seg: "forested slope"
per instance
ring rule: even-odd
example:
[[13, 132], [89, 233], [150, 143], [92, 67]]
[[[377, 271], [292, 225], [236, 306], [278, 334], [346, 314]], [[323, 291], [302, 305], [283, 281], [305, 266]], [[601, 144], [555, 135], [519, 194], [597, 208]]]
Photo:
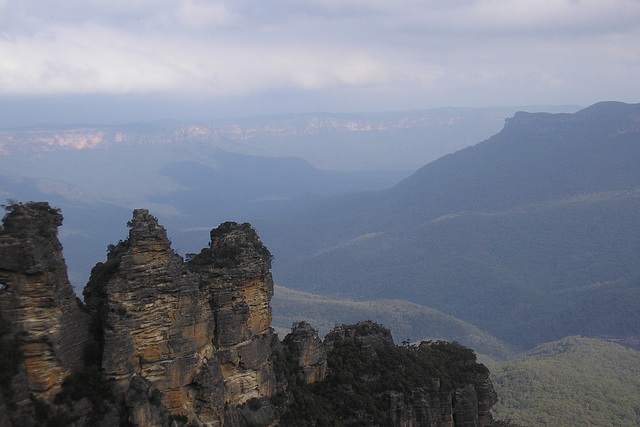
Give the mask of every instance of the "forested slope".
[[[276, 256], [274, 274], [281, 286], [362, 300], [385, 299], [404, 299], [442, 311], [471, 323], [513, 345], [526, 348], [569, 335], [610, 336], [634, 341], [639, 327], [640, 290], [637, 278], [640, 274], [640, 227], [637, 217], [640, 206], [640, 104], [600, 103], [574, 114], [516, 114], [499, 134], [477, 145], [432, 162], [390, 190], [346, 196], [257, 226]], [[630, 315], [616, 316], [611, 309], [621, 305]]]
[[540, 346], [518, 359], [490, 366], [493, 381], [499, 396], [499, 402], [493, 409], [498, 418], [511, 420], [524, 425], [569, 426], [637, 426], [640, 422], [640, 352], [609, 342], [579, 337], [570, 337]]

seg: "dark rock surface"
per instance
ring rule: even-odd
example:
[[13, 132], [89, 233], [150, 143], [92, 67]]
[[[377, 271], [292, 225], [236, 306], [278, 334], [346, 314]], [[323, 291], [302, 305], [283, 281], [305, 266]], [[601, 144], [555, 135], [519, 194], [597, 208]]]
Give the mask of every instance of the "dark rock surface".
[[[289, 378], [290, 402], [285, 406], [281, 421], [281, 426], [344, 425], [435, 426], [453, 426], [477, 427], [494, 425], [489, 410], [498, 400], [485, 367], [477, 362], [473, 351], [456, 343], [437, 341], [399, 347], [394, 344], [389, 330], [373, 322], [364, 321], [353, 325], [339, 325], [320, 343], [312, 327], [304, 322], [299, 323], [283, 341], [288, 353], [290, 362], [297, 372], [297, 380]], [[321, 382], [309, 383], [306, 375], [311, 365], [303, 362], [304, 356], [324, 354], [327, 362], [326, 374]], [[318, 345], [327, 349], [324, 353], [318, 350]]]

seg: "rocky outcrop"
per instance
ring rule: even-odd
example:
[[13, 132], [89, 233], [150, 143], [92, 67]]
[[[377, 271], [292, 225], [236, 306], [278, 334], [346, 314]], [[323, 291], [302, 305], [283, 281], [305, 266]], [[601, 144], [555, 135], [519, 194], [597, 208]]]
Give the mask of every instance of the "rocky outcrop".
[[239, 224], [228, 222], [211, 231], [211, 244], [188, 263], [189, 269], [197, 273], [200, 277], [215, 317], [214, 333], [212, 338], [225, 380], [226, 391], [225, 402], [236, 405], [242, 404], [252, 398], [271, 395], [273, 391], [274, 381], [268, 356], [272, 339], [271, 324], [272, 314], [269, 302], [273, 294], [273, 280], [270, 272], [271, 262], [271, 255], [249, 224]]
[[[328, 424], [336, 422], [332, 414], [339, 413], [338, 423], [349, 425], [385, 425], [403, 427], [431, 426], [446, 427], [480, 427], [494, 425], [490, 409], [498, 399], [485, 366], [477, 363], [473, 351], [456, 343], [436, 342], [424, 342], [418, 345], [395, 346], [390, 331], [374, 322], [365, 321], [352, 325], [340, 325], [335, 327], [321, 344], [312, 327], [303, 322], [297, 324], [283, 342], [289, 350], [289, 360], [297, 368], [299, 382], [291, 394], [296, 401], [295, 413], [283, 413], [282, 426]], [[313, 389], [305, 374], [313, 364], [302, 363], [303, 355], [324, 354], [327, 362], [327, 372], [322, 388]], [[323, 408], [310, 419], [301, 414], [314, 413], [317, 407]], [[306, 406], [307, 398], [314, 407]], [[324, 353], [316, 348], [325, 347]]]
[[62, 223], [62, 214], [45, 203], [30, 203], [9, 205], [0, 230], [0, 316], [9, 326], [7, 332], [15, 346], [12, 351], [21, 358], [21, 363], [16, 366], [17, 372], [8, 386], [12, 393], [13, 417], [17, 424], [29, 425], [34, 422], [34, 405], [37, 401], [48, 405], [61, 390], [63, 382], [72, 372], [81, 370], [85, 362], [83, 358], [88, 339], [89, 315], [82, 309], [68, 280], [65, 263], [62, 254], [62, 247], [57, 238], [57, 229]]
[[298, 364], [300, 377], [305, 383], [310, 384], [325, 379], [327, 368], [327, 356], [326, 347], [318, 336], [317, 331], [311, 325], [306, 322], [299, 322], [293, 327], [291, 332], [283, 340], [283, 344], [288, 351], [289, 355]]
[[0, 233], [0, 358], [3, 370], [0, 376], [0, 425], [143, 426], [183, 426], [314, 425], [325, 417], [328, 424], [368, 424], [406, 426], [491, 426], [490, 409], [497, 399], [485, 368], [475, 362], [473, 352], [456, 344], [431, 343], [397, 348], [388, 330], [370, 321], [336, 327], [322, 342], [312, 325], [300, 321], [280, 344], [270, 328], [273, 281], [270, 271], [271, 255], [250, 225], [228, 222], [211, 231], [209, 246], [186, 262], [172, 250], [166, 231], [146, 209], [134, 210], [127, 239], [109, 247], [106, 261], [95, 266], [84, 292], [86, 306], [76, 298], [68, 281], [57, 232], [63, 217], [45, 202], [10, 205]]
[[330, 350], [332, 350], [336, 341], [341, 342], [350, 342], [358, 345], [359, 348], [372, 356], [376, 356], [378, 351], [390, 348], [395, 346], [391, 332], [387, 329], [376, 323], [369, 321], [362, 321], [352, 325], [337, 325], [325, 338], [325, 343]]
[[[163, 407], [173, 414], [187, 416], [194, 414], [195, 394], [193, 390], [197, 377], [202, 382], [216, 382], [209, 379], [202, 379], [203, 372], [211, 372], [206, 366], [214, 351], [211, 341], [214, 329], [213, 317], [208, 299], [204, 298], [199, 277], [187, 269], [180, 256], [173, 252], [165, 231], [147, 211], [141, 209], [134, 212], [128, 239], [110, 248], [107, 261], [95, 267], [84, 293], [86, 305], [97, 314], [103, 334], [102, 365], [105, 376], [114, 382], [117, 393], [129, 401], [129, 394], [145, 395], [132, 386], [132, 380], [138, 376], [157, 389]], [[149, 400], [134, 399], [136, 406], [131, 409], [129, 422], [135, 425], [144, 425], [148, 420], [142, 414], [153, 414]], [[220, 420], [223, 402], [219, 398], [217, 404], [212, 404], [212, 418]]]
[[473, 385], [474, 391], [477, 397], [477, 409], [478, 419], [481, 426], [491, 426], [493, 423], [491, 412], [491, 408], [498, 402], [498, 395], [489, 377], [487, 373], [478, 374], [474, 379]]
[[[107, 261], [95, 267], [84, 293], [87, 306], [97, 314], [103, 333], [103, 353], [102, 366], [106, 377], [115, 381], [116, 391], [126, 401], [129, 412], [128, 422], [134, 425], [153, 425], [159, 413], [154, 407], [164, 408], [172, 417], [183, 417], [196, 424], [223, 425], [226, 405], [240, 405], [252, 398], [267, 397], [272, 394], [273, 377], [269, 359], [272, 334], [270, 327], [271, 315], [269, 301], [273, 292], [273, 282], [269, 271], [271, 256], [248, 224], [226, 223], [211, 232], [211, 244], [186, 264], [172, 249], [165, 230], [145, 209], [134, 210], [128, 239], [110, 248]], [[155, 390], [161, 406], [143, 397], [149, 393], [140, 392], [141, 384], [139, 378]]]

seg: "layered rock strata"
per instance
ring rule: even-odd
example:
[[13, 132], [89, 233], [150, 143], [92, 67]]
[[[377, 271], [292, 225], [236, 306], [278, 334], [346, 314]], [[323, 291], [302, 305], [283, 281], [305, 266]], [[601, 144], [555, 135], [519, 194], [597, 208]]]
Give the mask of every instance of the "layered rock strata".
[[[7, 388], [13, 393], [13, 417], [18, 424], [28, 425], [34, 423], [34, 406], [38, 401], [48, 405], [60, 391], [64, 380], [73, 372], [82, 369], [84, 362], [83, 358], [88, 338], [89, 315], [82, 310], [68, 279], [66, 267], [62, 254], [62, 247], [57, 238], [57, 229], [62, 223], [62, 214], [45, 203], [30, 203], [9, 206], [0, 231], [0, 314], [4, 323], [8, 324], [6, 342], [12, 342], [15, 348], [7, 349], [22, 360], [16, 367], [18, 373]], [[6, 365], [1, 369], [10, 369]]]
[[[365, 424], [381, 415], [385, 425], [408, 426], [489, 426], [492, 422], [489, 410], [496, 400], [495, 392], [484, 368], [479, 370], [471, 351], [460, 346], [445, 347], [457, 355], [451, 361], [445, 351], [441, 355], [428, 343], [405, 349], [394, 346], [390, 331], [370, 321], [336, 328], [322, 341], [311, 325], [300, 321], [280, 344], [270, 329], [273, 280], [270, 272], [271, 255], [248, 224], [225, 223], [212, 231], [209, 246], [186, 262], [172, 250], [166, 231], [146, 209], [134, 210], [127, 239], [109, 247], [106, 261], [95, 266], [84, 292], [86, 306], [76, 298], [67, 277], [57, 230], [63, 221], [60, 212], [46, 203], [33, 203], [9, 205], [0, 232], [0, 393], [0, 425], [29, 426], [41, 425], [98, 426], [180, 426], [317, 425], [317, 420], [299, 423], [295, 415], [304, 415], [305, 405], [330, 401], [331, 389], [345, 397], [336, 413], [318, 412], [329, 416], [334, 424]], [[441, 384], [441, 374], [408, 364], [421, 378], [401, 378], [402, 390], [389, 386], [381, 378], [392, 379], [378, 361], [392, 353], [403, 359], [434, 350], [441, 366], [461, 377], [450, 384]], [[372, 406], [383, 405], [383, 415], [360, 411], [344, 416], [344, 403], [364, 394], [374, 391]], [[389, 368], [397, 369], [395, 358], [387, 361]], [[344, 367], [355, 360], [359, 362], [344, 372]], [[348, 346], [350, 353], [335, 356]], [[304, 396], [319, 390], [319, 396]], [[372, 366], [371, 373], [361, 367]]]
[[[115, 381], [117, 391], [129, 401], [129, 394], [144, 396], [132, 388], [132, 384], [141, 389], [140, 378], [157, 390], [161, 405], [174, 417], [185, 417], [193, 422], [208, 425], [223, 425], [226, 405], [240, 405], [252, 398], [269, 397], [272, 393], [273, 376], [269, 359], [272, 334], [270, 327], [271, 315], [269, 301], [273, 293], [273, 282], [269, 271], [271, 257], [250, 226], [227, 223], [212, 231], [210, 246], [186, 264], [172, 249], [165, 230], [146, 209], [134, 210], [128, 239], [110, 248], [107, 261], [95, 267], [84, 293], [86, 305], [96, 313], [103, 331], [103, 353], [102, 366], [106, 377]], [[136, 398], [130, 407], [128, 423], [146, 425], [144, 414], [151, 413], [154, 403], [149, 399]]]
[[300, 377], [305, 383], [309, 384], [324, 380], [326, 376], [327, 368], [327, 354], [326, 347], [318, 336], [317, 331], [311, 325], [306, 322], [300, 322], [293, 327], [291, 332], [284, 338], [283, 343], [290, 356], [297, 364], [299, 368]]
[[273, 336], [270, 326], [272, 318], [270, 303], [273, 292], [273, 280], [270, 271], [272, 257], [249, 224], [239, 224], [227, 222], [211, 231], [211, 241], [209, 247], [204, 249], [188, 263], [188, 268], [198, 274], [214, 315], [212, 342], [216, 349], [226, 387], [225, 402], [236, 405], [242, 404], [251, 398], [271, 395], [273, 391], [274, 381], [269, 360], [270, 348]]

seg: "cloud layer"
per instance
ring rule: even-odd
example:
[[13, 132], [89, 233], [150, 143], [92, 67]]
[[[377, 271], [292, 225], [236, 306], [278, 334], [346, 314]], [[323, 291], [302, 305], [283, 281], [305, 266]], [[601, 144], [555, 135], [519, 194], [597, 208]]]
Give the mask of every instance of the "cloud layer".
[[407, 0], [388, 1], [374, 0], [246, 0], [224, 1], [177, 0], [100, 0], [47, 2], [0, 0], [0, 97], [174, 94], [202, 99], [230, 99], [238, 96], [268, 98], [281, 93], [331, 105], [360, 109], [385, 109], [385, 101], [392, 108], [446, 105], [472, 105], [544, 103], [588, 103], [603, 99], [635, 101], [640, 88], [640, 3], [636, 0]]

